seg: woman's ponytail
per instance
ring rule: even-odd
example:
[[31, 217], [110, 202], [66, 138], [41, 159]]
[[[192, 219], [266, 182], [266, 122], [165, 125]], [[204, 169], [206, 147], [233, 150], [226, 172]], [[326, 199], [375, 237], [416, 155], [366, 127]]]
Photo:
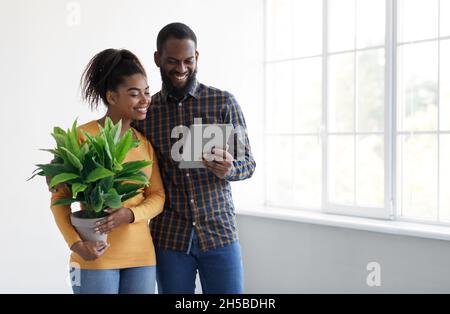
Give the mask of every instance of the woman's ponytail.
[[92, 109], [97, 108], [101, 100], [108, 107], [106, 96], [108, 90], [115, 91], [118, 86], [123, 83], [125, 77], [135, 74], [141, 74], [146, 76], [145, 70], [137, 57], [129, 51], [124, 49], [107, 49], [95, 55], [89, 62], [83, 73], [81, 80], [81, 86], [82, 98], [90, 105]]

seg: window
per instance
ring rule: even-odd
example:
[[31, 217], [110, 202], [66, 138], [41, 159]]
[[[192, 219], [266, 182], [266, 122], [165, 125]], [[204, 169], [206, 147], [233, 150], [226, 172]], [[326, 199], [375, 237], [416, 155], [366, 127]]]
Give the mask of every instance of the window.
[[266, 186], [266, 205], [321, 210], [328, 212], [378, 218], [417, 219], [434, 223], [444, 223], [450, 219], [450, 194], [445, 189], [450, 183], [450, 143], [450, 19], [442, 17], [445, 11], [450, 14], [450, 0], [266, 0], [266, 103], [265, 107]]
[[398, 215], [405, 218], [435, 222], [450, 222], [450, 194], [446, 190], [450, 182], [450, 88], [450, 32], [449, 28], [450, 0], [398, 0], [398, 25], [396, 49], [397, 55], [397, 117], [396, 121], [397, 151], [397, 203]]
[[[322, 108], [322, 68], [323, 64], [322, 49], [322, 1], [302, 1], [280, 0], [278, 1], [267, 1], [268, 23], [266, 75], [266, 110], [266, 147], [271, 148], [267, 153], [267, 182], [266, 189], [267, 203], [272, 205], [295, 206], [299, 204], [306, 207], [319, 208], [321, 204], [322, 174], [322, 150], [321, 146]], [[298, 86], [304, 86], [301, 90]]]

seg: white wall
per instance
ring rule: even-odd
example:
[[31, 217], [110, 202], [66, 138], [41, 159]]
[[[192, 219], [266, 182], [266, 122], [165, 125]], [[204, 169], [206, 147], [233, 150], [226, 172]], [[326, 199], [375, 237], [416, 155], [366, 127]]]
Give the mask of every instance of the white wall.
[[[78, 84], [83, 69], [93, 54], [107, 48], [126, 48], [139, 55], [149, 75], [151, 91], [156, 93], [160, 87], [159, 73], [153, 62], [157, 33], [167, 23], [181, 21], [191, 26], [198, 36], [199, 64], [199, 80], [205, 84], [228, 90], [235, 94], [244, 111], [256, 160], [261, 169], [261, 152], [263, 84], [263, 0], [179, 0], [157, 1], [87, 0], [73, 1], [51, 0], [10, 0], [0, 2], [0, 130], [2, 135], [1, 174], [0, 237], [2, 241], [0, 256], [0, 293], [18, 292], [29, 293], [64, 293], [72, 291], [67, 283], [67, 265], [69, 252], [54, 222], [49, 207], [49, 195], [42, 177], [25, 183], [34, 168], [33, 164], [49, 161], [49, 154], [37, 150], [54, 146], [49, 133], [55, 125], [67, 128], [77, 116], [81, 124], [99, 117], [103, 112], [90, 112], [86, 104], [80, 102]], [[261, 170], [250, 180], [233, 186], [237, 207], [252, 201], [262, 199]], [[80, 4], [81, 18], [79, 26], [71, 26], [67, 3]]]

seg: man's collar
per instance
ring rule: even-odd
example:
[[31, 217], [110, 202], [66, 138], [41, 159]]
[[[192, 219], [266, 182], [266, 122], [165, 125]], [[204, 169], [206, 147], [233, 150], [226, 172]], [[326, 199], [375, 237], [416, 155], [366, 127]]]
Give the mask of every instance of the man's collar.
[[[194, 84], [188, 92], [187, 94], [197, 99], [199, 98], [200, 90], [200, 82], [199, 84], [198, 80], [195, 80]], [[161, 92], [162, 100], [166, 103], [169, 96], [168, 92], [164, 84], [162, 86]], [[186, 97], [185, 98], [186, 100]]]
[[200, 90], [200, 84], [197, 79], [194, 84], [190, 90], [189, 93], [191, 96], [197, 99], [199, 98]]

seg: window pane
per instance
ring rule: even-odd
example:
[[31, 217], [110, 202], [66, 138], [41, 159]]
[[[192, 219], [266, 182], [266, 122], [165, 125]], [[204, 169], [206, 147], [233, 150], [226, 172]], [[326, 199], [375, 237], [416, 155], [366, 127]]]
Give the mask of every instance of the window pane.
[[292, 162], [293, 153], [292, 136], [267, 136], [267, 163], [266, 167], [267, 175], [267, 201], [272, 204], [281, 205], [292, 205], [293, 174], [293, 160]]
[[294, 52], [294, 57], [310, 56], [322, 54], [322, 1], [312, 0], [293, 0], [293, 12], [294, 16], [293, 20], [294, 34], [293, 40]]
[[329, 161], [328, 163], [329, 167], [329, 182], [328, 186], [330, 202], [345, 205], [354, 205], [354, 136], [329, 136], [329, 151], [328, 155]]
[[371, 135], [369, 136], [357, 136], [356, 169], [356, 199], [357, 205], [382, 208], [384, 204], [384, 139], [383, 135]]
[[450, 134], [440, 134], [439, 149], [440, 159], [439, 168], [440, 180], [439, 184], [440, 190], [440, 220], [450, 222], [450, 195], [449, 191], [450, 181]]
[[440, 101], [439, 105], [440, 107], [439, 111], [440, 121], [440, 130], [450, 130], [450, 40], [443, 40], [440, 44], [440, 89]]
[[328, 51], [331, 52], [351, 50], [355, 48], [355, 0], [328, 0], [328, 28], [329, 34], [328, 45]]
[[399, 130], [410, 131], [433, 131], [437, 129], [437, 98], [438, 50], [436, 42], [430, 42], [403, 46], [399, 48], [398, 62], [398, 126]]
[[450, 13], [450, 0], [440, 0], [440, 36], [450, 36], [450, 17], [449, 19]]
[[294, 201], [296, 206], [319, 208], [321, 204], [322, 184], [322, 161], [321, 144], [317, 137], [313, 136], [296, 136], [294, 139], [294, 191]]
[[346, 54], [333, 55], [329, 57], [329, 82], [328, 89], [329, 115], [329, 128], [331, 132], [335, 132], [339, 131], [344, 132], [349, 132], [354, 131], [354, 53], [348, 53]]
[[292, 0], [268, 0], [267, 5], [267, 29], [268, 33], [267, 44], [267, 52], [268, 60], [275, 60], [291, 58], [293, 50], [293, 22], [292, 18], [293, 14], [292, 9]]
[[312, 58], [300, 60], [294, 62], [294, 84], [295, 88], [294, 97], [294, 117], [295, 115], [294, 130], [296, 133], [315, 132], [319, 132], [322, 116], [321, 117], [322, 109], [322, 58]]
[[358, 63], [358, 131], [366, 132], [373, 131], [384, 131], [384, 110], [385, 96], [384, 92], [385, 76], [385, 66], [384, 49], [376, 49], [357, 53]]
[[267, 115], [267, 121], [266, 130], [271, 133], [292, 133], [292, 100], [293, 92], [292, 88], [293, 70], [292, 61], [287, 62], [281, 62], [267, 65], [267, 97], [266, 101]]
[[384, 0], [356, 0], [357, 10], [357, 47], [361, 48], [377, 46], [381, 45], [384, 46], [385, 36], [385, 21], [386, 9]]
[[399, 20], [398, 29], [398, 40], [401, 42], [406, 42], [434, 38], [438, 36], [438, 0], [399, 0], [398, 3]]
[[399, 146], [398, 179], [401, 183], [401, 188], [398, 192], [401, 198], [402, 215], [406, 217], [429, 219], [437, 219], [437, 151], [437, 135], [399, 135]]

